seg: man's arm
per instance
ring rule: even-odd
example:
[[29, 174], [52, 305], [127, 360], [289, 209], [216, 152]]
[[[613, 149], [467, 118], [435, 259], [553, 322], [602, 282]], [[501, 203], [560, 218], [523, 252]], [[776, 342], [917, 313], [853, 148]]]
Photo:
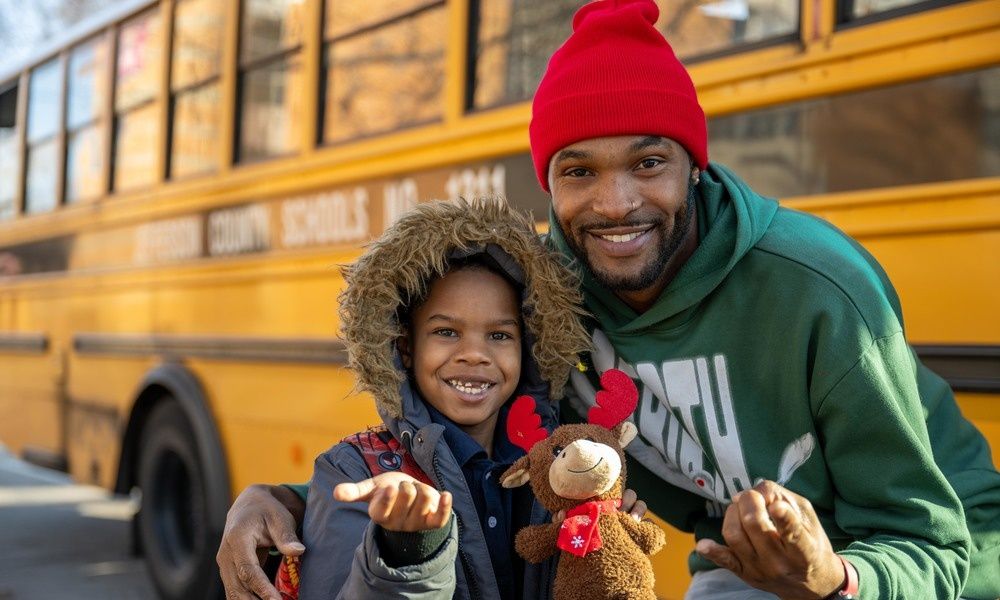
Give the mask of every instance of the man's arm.
[[[838, 552], [856, 568], [862, 596], [889, 599], [928, 598], [957, 598], [963, 589], [969, 568], [969, 536], [960, 502], [933, 459], [908, 348], [901, 334], [875, 340], [856, 363], [819, 401], [815, 411], [816, 429], [834, 488], [832, 515], [838, 529], [854, 539]], [[830, 587], [834, 577], [843, 582], [843, 566], [837, 567], [826, 532], [820, 528], [810, 502], [774, 485], [774, 494], [744, 493], [727, 513], [723, 531], [730, 548], [726, 557], [710, 542], [699, 542], [704, 555], [729, 568], [736, 557], [748, 583], [790, 598], [820, 598], [837, 588]], [[802, 579], [802, 587], [787, 592], [773, 576], [776, 570], [792, 566], [788, 579]], [[781, 496], [788, 498], [778, 508], [777, 515], [770, 507]], [[793, 545], [781, 537], [797, 539]], [[760, 573], [767, 582], [756, 580]], [[756, 571], [746, 571], [750, 564]]]
[[261, 568], [258, 553], [260, 549], [275, 547], [284, 555], [299, 556], [306, 550], [295, 533], [302, 522], [305, 510], [305, 499], [287, 487], [256, 484], [248, 487], [237, 497], [227, 515], [226, 524], [217, 557], [220, 572], [226, 591], [227, 600], [281, 600], [280, 596]]

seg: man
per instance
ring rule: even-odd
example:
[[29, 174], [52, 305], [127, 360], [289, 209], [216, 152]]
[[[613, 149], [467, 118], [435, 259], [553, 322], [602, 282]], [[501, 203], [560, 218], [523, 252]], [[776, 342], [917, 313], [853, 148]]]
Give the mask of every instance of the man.
[[[577, 398], [563, 412], [567, 419], [592, 405], [596, 375], [613, 366], [631, 373], [643, 394], [634, 418], [641, 434], [630, 447], [629, 482], [657, 514], [699, 539], [689, 564], [694, 576], [687, 598], [956, 598], [993, 598], [1000, 595], [1000, 481], [984, 439], [959, 413], [948, 387], [919, 363], [904, 339], [899, 301], [881, 268], [859, 245], [820, 220], [782, 208], [756, 194], [726, 168], [708, 163], [706, 124], [690, 78], [654, 25], [658, 11], [652, 0], [603, 0], [583, 6], [574, 19], [574, 33], [552, 58], [532, 104], [531, 149], [539, 182], [552, 196], [550, 243], [581, 273], [587, 306], [594, 316], [591, 370], [573, 375]], [[253, 559], [254, 547], [275, 543], [282, 552], [295, 553], [292, 519], [273, 496], [295, 510], [302, 502], [287, 489], [256, 486], [241, 494], [231, 512], [219, 559], [232, 599], [243, 589], [274, 598]]]

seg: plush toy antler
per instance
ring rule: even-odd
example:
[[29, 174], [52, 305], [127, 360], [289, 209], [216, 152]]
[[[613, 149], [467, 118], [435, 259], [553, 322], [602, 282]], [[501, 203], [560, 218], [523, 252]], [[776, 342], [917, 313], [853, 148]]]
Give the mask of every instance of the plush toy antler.
[[588, 411], [588, 423], [602, 426], [610, 430], [626, 420], [634, 411], [638, 402], [638, 391], [632, 379], [623, 371], [616, 369], [609, 369], [600, 377], [601, 389], [596, 394], [596, 405]]
[[541, 417], [535, 411], [536, 404], [533, 397], [523, 394], [514, 401], [508, 414], [507, 423], [507, 429], [508, 437], [512, 443], [529, 452], [534, 445], [548, 436], [548, 432], [541, 426]]

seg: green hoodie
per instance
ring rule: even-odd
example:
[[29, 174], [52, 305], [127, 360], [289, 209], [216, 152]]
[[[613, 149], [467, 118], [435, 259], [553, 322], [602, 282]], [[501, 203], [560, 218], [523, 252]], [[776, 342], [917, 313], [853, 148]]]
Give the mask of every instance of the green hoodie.
[[[758, 196], [724, 167], [712, 164], [699, 185], [699, 246], [653, 306], [640, 315], [582, 271], [587, 308], [594, 314], [592, 369], [572, 376], [580, 414], [592, 405], [597, 374], [616, 366], [636, 378], [642, 394], [634, 419], [641, 435], [630, 447], [629, 482], [656, 513], [679, 528], [721, 541], [721, 517], [734, 494], [768, 478], [811, 500], [835, 548], [858, 568], [862, 597], [886, 599], [955, 598], [962, 589], [969, 571], [970, 538], [957, 492], [969, 491], [982, 513], [985, 552], [982, 573], [972, 573], [984, 597], [996, 597], [999, 534], [997, 522], [1000, 488], [985, 441], [959, 414], [947, 386], [918, 363], [905, 340], [897, 297], [880, 267], [861, 247], [826, 222]], [[950, 484], [936, 464], [924, 411], [950, 421], [937, 424], [947, 436], [959, 433], [970, 449], [958, 458], [954, 440], [940, 446], [951, 454], [937, 462], [960, 474]], [[552, 216], [550, 242], [572, 261], [572, 253]], [[692, 572], [714, 567], [692, 554]], [[921, 391], [932, 396], [921, 407]], [[977, 481], [967, 474], [982, 471]]]

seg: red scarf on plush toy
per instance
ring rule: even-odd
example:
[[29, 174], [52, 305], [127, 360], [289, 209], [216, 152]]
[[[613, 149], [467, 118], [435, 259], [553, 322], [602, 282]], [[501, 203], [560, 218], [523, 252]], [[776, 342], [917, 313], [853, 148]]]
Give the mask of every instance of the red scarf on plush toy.
[[612, 513], [620, 507], [621, 499], [610, 500], [585, 502], [569, 510], [566, 517], [562, 523], [557, 540], [557, 547], [579, 557], [583, 557], [590, 552], [598, 550], [603, 546], [599, 531], [599, 518], [602, 513]]

